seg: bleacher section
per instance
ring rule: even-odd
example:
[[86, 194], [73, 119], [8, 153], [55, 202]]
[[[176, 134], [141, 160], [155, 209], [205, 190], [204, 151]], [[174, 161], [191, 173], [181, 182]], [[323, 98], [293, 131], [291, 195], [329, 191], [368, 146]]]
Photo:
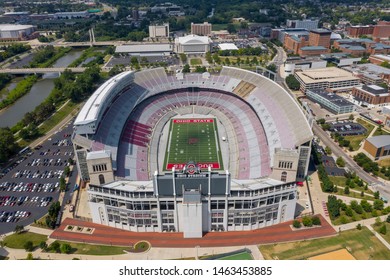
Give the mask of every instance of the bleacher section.
[[[229, 156], [229, 170], [236, 173], [235, 178], [257, 178], [270, 174], [275, 148], [295, 148], [310, 140], [312, 136], [311, 130], [303, 114], [291, 96], [276, 83], [255, 73], [237, 68], [224, 67], [219, 75], [186, 74], [182, 80], [166, 74], [164, 68], [157, 68], [129, 74], [128, 78], [133, 80], [131, 84], [121, 81], [127, 86], [125, 91], [116, 86], [110, 87], [118, 94], [106, 93], [111, 104], [100, 104], [106, 99], [100, 98], [98, 104], [89, 104], [91, 108], [95, 106], [94, 116], [98, 116], [102, 120], [96, 123], [96, 132], [88, 134], [88, 138], [93, 140], [89, 150], [110, 150], [116, 175], [133, 180], [149, 180], [159, 161], [152, 154], [158, 143], [154, 135], [163, 128], [165, 123], [174, 116], [194, 113], [215, 115], [226, 129], [228, 139], [235, 142]], [[117, 79], [112, 79], [111, 83], [116, 83]], [[82, 134], [75, 130], [76, 134]]]

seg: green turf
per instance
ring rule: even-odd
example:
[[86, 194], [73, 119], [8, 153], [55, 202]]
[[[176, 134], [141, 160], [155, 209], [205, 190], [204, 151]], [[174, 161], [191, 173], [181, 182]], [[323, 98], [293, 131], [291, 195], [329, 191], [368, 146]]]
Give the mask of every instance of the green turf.
[[243, 253], [236, 254], [228, 256], [221, 258], [217, 259], [220, 260], [253, 260], [253, 258], [251, 254], [247, 252], [243, 252]]
[[22, 232], [24, 233], [16, 234], [17, 233], [5, 237], [4, 242], [5, 246], [10, 247], [8, 248], [22, 249], [24, 248], [24, 244], [28, 241], [32, 241], [33, 242], [33, 246], [36, 247], [43, 241], [47, 241], [47, 236], [30, 232]]
[[164, 169], [168, 171], [167, 164], [184, 164], [190, 161], [194, 161], [197, 163], [219, 163], [221, 171], [223, 167], [221, 155], [219, 148], [218, 136], [216, 126], [216, 121], [214, 118], [212, 123], [176, 123], [171, 119], [170, 132], [170, 137], [164, 164]]

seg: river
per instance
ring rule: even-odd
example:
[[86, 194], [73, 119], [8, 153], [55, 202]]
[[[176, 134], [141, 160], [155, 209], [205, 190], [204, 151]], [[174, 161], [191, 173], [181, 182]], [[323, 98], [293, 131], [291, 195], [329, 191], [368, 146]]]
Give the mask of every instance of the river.
[[[29, 93], [24, 96], [18, 100], [10, 107], [0, 112], [0, 127], [4, 127], [7, 126], [11, 127], [18, 123], [23, 117], [26, 113], [31, 111], [42, 102], [50, 93], [54, 87], [54, 78], [58, 77], [57, 72], [52, 74], [45, 74], [38, 82], [34, 84]], [[52, 67], [66, 67], [76, 59], [81, 56], [84, 50], [72, 50], [64, 56], [59, 59], [54, 63]], [[12, 85], [13, 86], [12, 82], [8, 87]]]

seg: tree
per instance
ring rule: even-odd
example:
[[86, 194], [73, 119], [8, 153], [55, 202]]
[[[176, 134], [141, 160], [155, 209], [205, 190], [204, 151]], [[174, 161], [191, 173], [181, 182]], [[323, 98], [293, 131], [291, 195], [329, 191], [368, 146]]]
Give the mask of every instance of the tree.
[[344, 194], [348, 195], [350, 192], [349, 188], [347, 185], [344, 189]]
[[374, 198], [377, 199], [379, 199], [380, 195], [379, 191], [376, 191], [374, 194]]
[[301, 224], [299, 220], [294, 220], [293, 223], [293, 227], [296, 228], [300, 228], [301, 226]]
[[302, 86], [301, 85], [298, 80], [293, 76], [295, 75], [291, 75], [291, 74], [286, 77], [286, 83], [289, 89], [296, 90], [300, 90], [298, 89]]
[[66, 243], [63, 243], [60, 248], [61, 252], [62, 253], [67, 254], [71, 253], [72, 248], [70, 244]]
[[49, 249], [50, 251], [59, 252], [60, 252], [60, 243], [58, 241], [54, 241], [54, 242], [50, 244]]
[[360, 203], [360, 204], [365, 212], [372, 212], [372, 205], [366, 200], [362, 200]]
[[67, 178], [70, 174], [70, 170], [69, 166], [66, 166], [64, 169], [64, 174]]
[[34, 260], [33, 255], [32, 253], [28, 253], [26, 259], [27, 260]]
[[336, 164], [340, 167], [345, 167], [345, 162], [343, 158], [342, 157], [338, 157], [336, 161]]
[[6, 128], [0, 128], [0, 162], [5, 162], [9, 159], [16, 153], [19, 148], [18, 144], [16, 142], [13, 134], [9, 128], [8, 127]]
[[387, 223], [390, 223], [390, 216], [389, 214], [386, 220]]
[[327, 155], [331, 155], [332, 153], [332, 151], [330, 147], [326, 146], [325, 148], [325, 152]]
[[61, 192], [65, 192], [66, 190], [66, 182], [64, 177], [60, 177], [59, 188]]
[[387, 233], [387, 229], [386, 224], [384, 224], [380, 227], [379, 232], [380, 233], [383, 235], [386, 235]]
[[236, 29], [234, 25], [230, 23], [227, 25], [227, 31], [231, 34], [232, 33], [236, 33]]
[[353, 215], [353, 210], [349, 207], [348, 206], [345, 212], [347, 216], [352, 217]]
[[383, 201], [379, 199], [375, 199], [374, 202], [373, 206], [375, 208], [373, 209], [379, 210], [383, 210], [384, 206], [384, 202]]
[[183, 71], [181, 72], [185, 73], [189, 73], [190, 71], [190, 67], [187, 63], [185, 66], [184, 64]]
[[25, 246], [23, 246], [26, 251], [29, 252], [33, 251], [34, 250], [34, 246], [32, 241], [28, 241], [23, 245]]
[[272, 63], [272, 64], [269, 65], [265, 68], [273, 72], [276, 72], [277, 68], [277, 66], [276, 65]]
[[352, 114], [350, 114], [349, 119], [351, 121], [355, 120], [354, 119], [354, 115]]
[[362, 229], [362, 225], [360, 223], [355, 227], [359, 230], [361, 230]]
[[187, 62], [187, 58], [186, 54], [182, 53], [180, 53], [179, 56], [180, 56], [180, 60], [181, 60], [183, 64]]
[[42, 250], [43, 251], [45, 252], [48, 248], [48, 246], [46, 242], [45, 241], [41, 241], [41, 244], [40, 242], [39, 246]]
[[19, 234], [24, 231], [24, 226], [22, 225], [16, 225], [15, 229], [14, 230], [15, 233]]

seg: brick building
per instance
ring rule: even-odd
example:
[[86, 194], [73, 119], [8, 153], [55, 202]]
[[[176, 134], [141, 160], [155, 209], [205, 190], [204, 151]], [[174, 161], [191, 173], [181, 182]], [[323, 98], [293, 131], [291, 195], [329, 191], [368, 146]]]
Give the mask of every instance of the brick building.
[[352, 92], [352, 94], [356, 100], [361, 102], [362, 104], [370, 107], [381, 106], [385, 106], [390, 104], [390, 94], [387, 89], [384, 88], [377, 85], [362, 85], [364, 86], [359, 86], [353, 87]]
[[312, 46], [321, 46], [327, 48], [331, 47], [330, 46], [330, 43], [331, 31], [324, 29], [314, 29], [316, 30], [311, 30], [309, 36], [309, 45]]

